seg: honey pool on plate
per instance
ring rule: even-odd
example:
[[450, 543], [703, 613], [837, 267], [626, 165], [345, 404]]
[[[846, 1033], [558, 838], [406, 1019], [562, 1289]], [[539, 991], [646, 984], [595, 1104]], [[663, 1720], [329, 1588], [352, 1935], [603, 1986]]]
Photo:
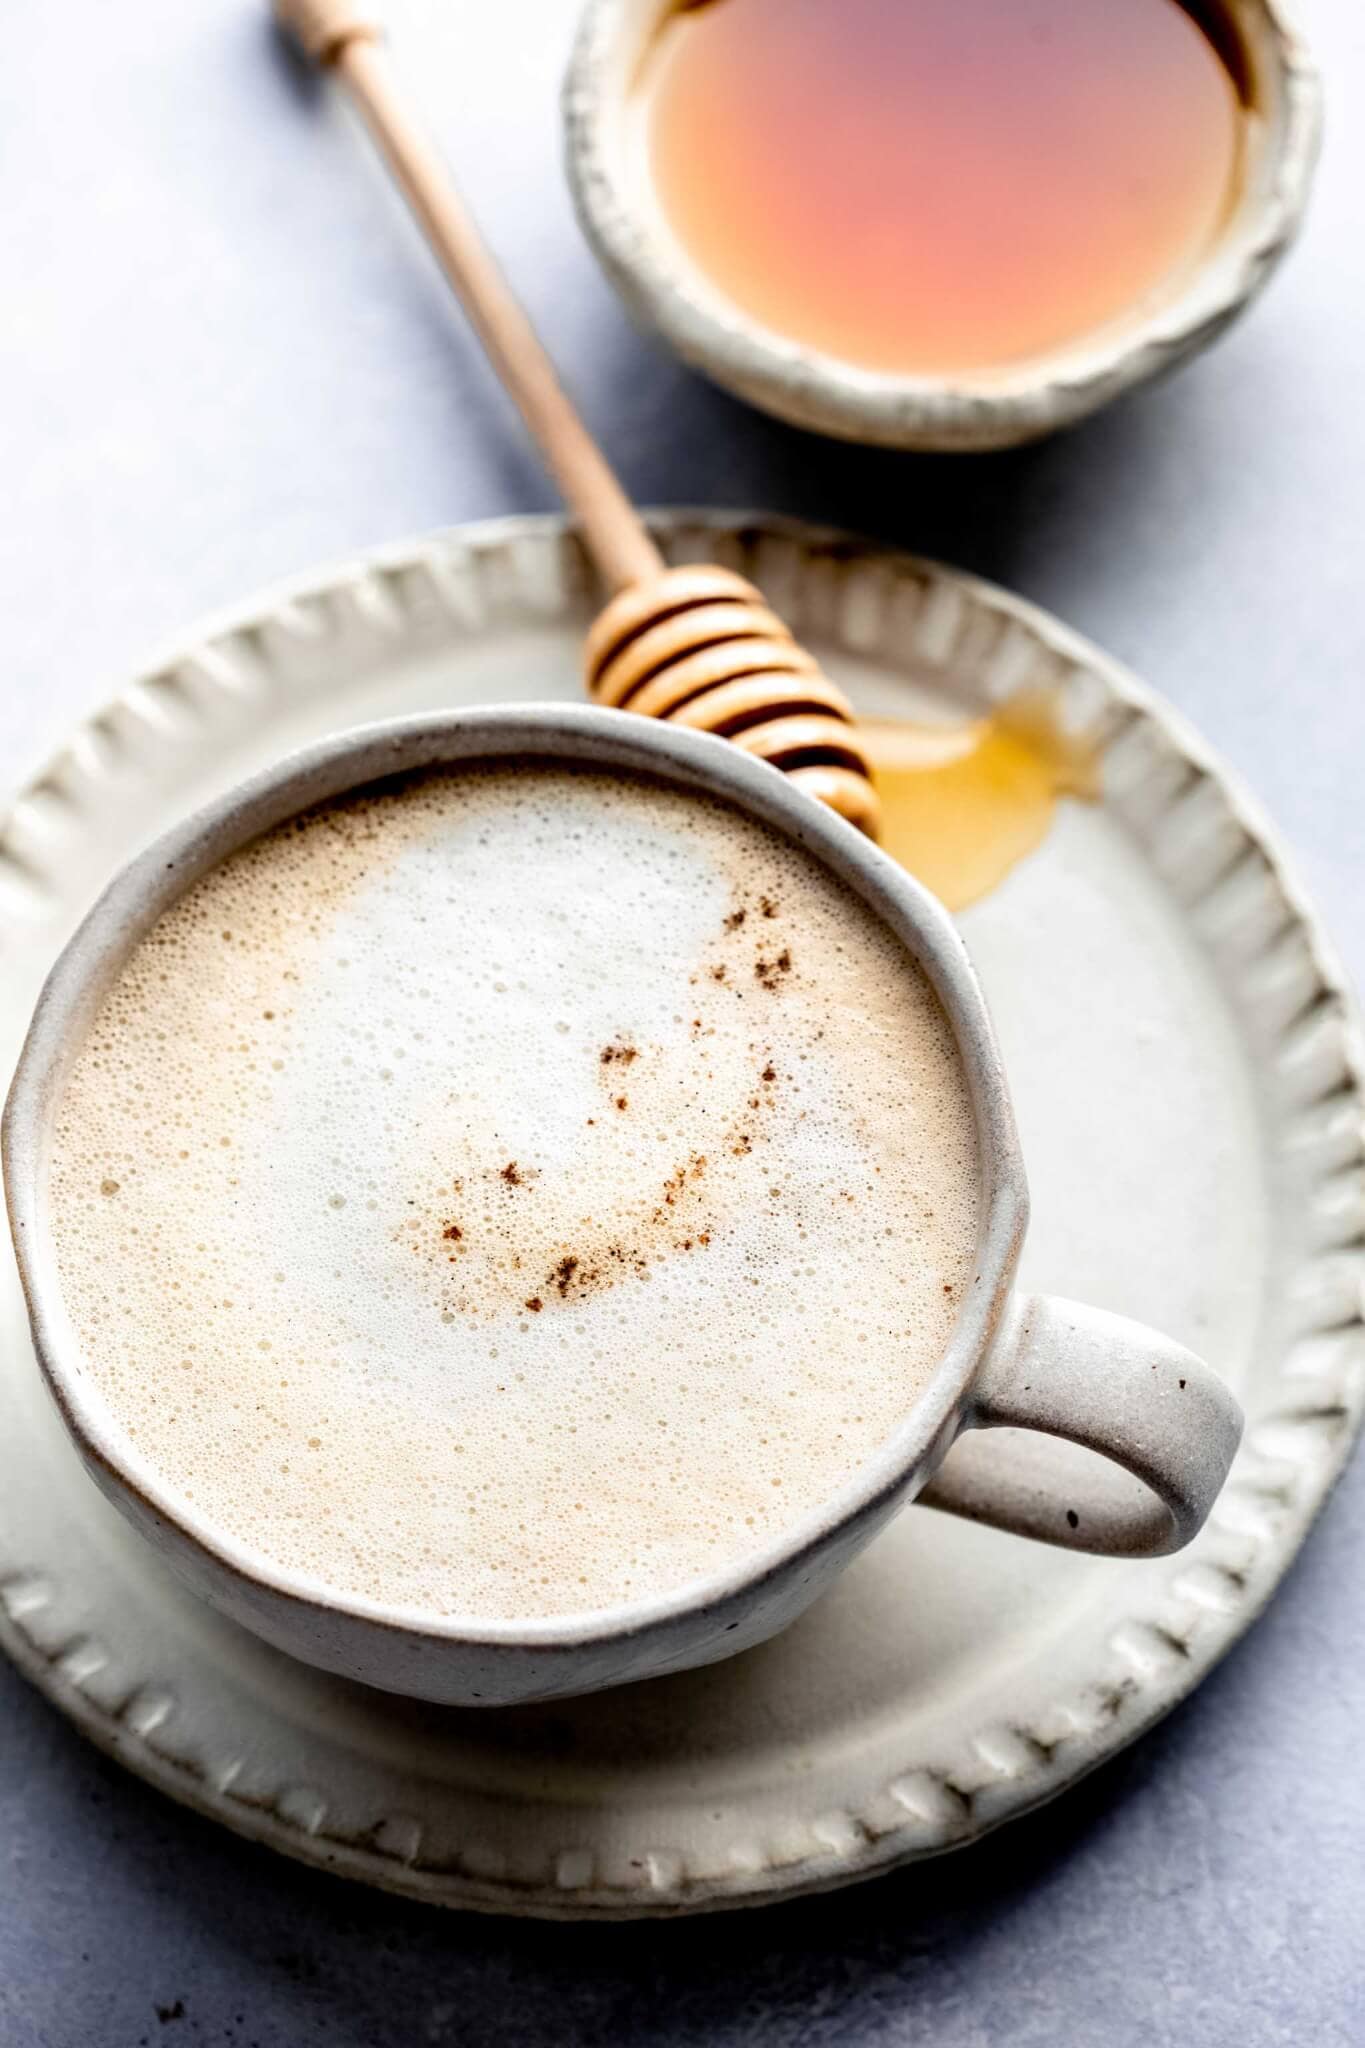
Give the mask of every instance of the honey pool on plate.
[[1021, 690], [989, 715], [944, 726], [901, 720], [864, 720], [859, 728], [882, 804], [882, 847], [956, 912], [992, 892], [1016, 865], [1044, 843], [1061, 797], [1093, 801], [1099, 795], [1100, 771], [1094, 744], [1079, 741], [1066, 731], [1054, 690]]
[[779, 334], [871, 371], [926, 375], [996, 370], [1084, 338], [1176, 286], [1208, 250], [1236, 199], [1243, 128], [1239, 55], [1221, 14], [1207, 11], [1207, 30], [1179, 0], [704, 0], [668, 16], [642, 76], [651, 169], [665, 218], [698, 270], [747, 315]]
[[882, 805], [881, 844], [952, 911], [962, 910], [995, 889], [1015, 866], [1044, 843], [1061, 797], [1093, 801], [1100, 793], [1100, 771], [1095, 746], [1067, 733], [1055, 690], [1019, 690], [994, 711], [963, 723], [932, 724], [900, 719], [862, 720], [859, 729]]

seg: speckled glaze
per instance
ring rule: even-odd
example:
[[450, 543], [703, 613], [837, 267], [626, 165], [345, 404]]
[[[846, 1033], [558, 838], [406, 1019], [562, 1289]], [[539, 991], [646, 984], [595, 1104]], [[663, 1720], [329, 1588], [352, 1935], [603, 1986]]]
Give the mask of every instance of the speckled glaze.
[[[763, 764], [716, 738], [594, 707], [532, 706], [466, 710], [358, 729], [298, 754], [174, 828], [118, 876], [65, 949], [41, 995], [7, 1103], [3, 1133], [6, 1196], [38, 1357], [67, 1424], [96, 1482], [204, 1599], [277, 1646], [326, 1670], [395, 1692], [445, 1703], [501, 1705], [566, 1696], [706, 1664], [765, 1640], [794, 1620], [916, 1494], [956, 1514], [1074, 1549], [1135, 1558], [1180, 1549], [1205, 1522], [1241, 1437], [1241, 1410], [1217, 1376], [1186, 1349], [1134, 1322], [1052, 1297], [1010, 1293], [1027, 1215], [1027, 1194], [1003, 1069], [982, 993], [954, 924], [938, 902], [860, 834]], [[99, 1001], [141, 936], [184, 889], [243, 844], [295, 812], [381, 776], [443, 763], [507, 758], [581, 762], [653, 776], [726, 798], [803, 846], [862, 898], [922, 965], [942, 1001], [965, 1064], [976, 1118], [982, 1179], [981, 1219], [974, 1284], [940, 1364], [895, 1434], [838, 1494], [761, 1553], [670, 1594], [563, 1621], [462, 1622], [346, 1595], [260, 1558], [183, 1500], [90, 1396], [57, 1285], [45, 1204], [47, 1135], [66, 1071]], [[1042, 1433], [1019, 1441], [972, 1435], [950, 1473], [929, 1484], [958, 1436], [1000, 1425]], [[1079, 1467], [1066, 1442], [1114, 1461]]]
[[1283, 0], [1227, 0], [1226, 8], [1246, 55], [1252, 103], [1246, 114], [1247, 156], [1239, 202], [1201, 264], [1166, 297], [1089, 337], [1018, 365], [954, 378], [892, 375], [856, 368], [762, 327], [720, 292], [692, 263], [664, 219], [643, 158], [641, 109], [634, 85], [650, 41], [677, 0], [587, 0], [563, 95], [566, 162], [579, 218], [606, 271], [641, 324], [657, 329], [684, 359], [748, 401], [795, 424], [855, 441], [920, 450], [984, 450], [1022, 443], [1073, 422], [1209, 345], [1260, 290], [1295, 236], [1308, 198], [1319, 144], [1321, 96], [1317, 70]]

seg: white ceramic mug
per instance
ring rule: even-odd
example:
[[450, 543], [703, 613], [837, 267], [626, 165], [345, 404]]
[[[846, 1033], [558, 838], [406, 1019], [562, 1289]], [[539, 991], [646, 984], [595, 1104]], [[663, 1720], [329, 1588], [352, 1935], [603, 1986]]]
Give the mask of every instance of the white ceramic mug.
[[[1057, 1298], [1017, 1293], [1012, 1285], [1027, 1215], [1027, 1191], [1004, 1074], [981, 990], [951, 918], [931, 895], [851, 827], [729, 742], [610, 710], [533, 704], [426, 716], [346, 733], [295, 756], [179, 825], [119, 874], [64, 951], [40, 996], [9, 1096], [2, 1129], [6, 1195], [38, 1356], [71, 1434], [100, 1487], [204, 1598], [279, 1647], [324, 1668], [388, 1689], [443, 1702], [501, 1704], [577, 1693], [713, 1661], [774, 1634], [808, 1606], [905, 1502], [915, 1499], [1029, 1537], [1109, 1555], [1154, 1556], [1179, 1548], [1201, 1527], [1226, 1476], [1242, 1430], [1237, 1403], [1209, 1367], [1171, 1340], [1131, 1321]], [[891, 1437], [843, 1489], [755, 1555], [672, 1592], [573, 1619], [468, 1621], [392, 1608], [273, 1566], [213, 1524], [139, 1453], [91, 1388], [60, 1295], [48, 1214], [48, 1158], [53, 1118], [66, 1075], [102, 997], [143, 934], [186, 887], [242, 845], [300, 810], [382, 776], [431, 766], [514, 757], [642, 773], [728, 800], [801, 845], [867, 904], [928, 974], [951, 1024], [970, 1085], [978, 1135], [982, 1194], [975, 1279], [942, 1359]]]

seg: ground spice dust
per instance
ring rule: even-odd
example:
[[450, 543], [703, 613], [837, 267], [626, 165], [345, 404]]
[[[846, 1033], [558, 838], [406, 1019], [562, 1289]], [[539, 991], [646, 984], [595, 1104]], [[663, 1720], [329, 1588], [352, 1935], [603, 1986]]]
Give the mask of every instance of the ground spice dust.
[[638, 1048], [628, 1041], [623, 1039], [607, 1044], [600, 1053], [600, 1065], [607, 1066], [617, 1063], [628, 1065], [638, 1057]]
[[[487, 1232], [470, 1216], [440, 1222], [441, 1308], [445, 1316], [495, 1317], [514, 1304], [525, 1314], [538, 1316], [648, 1272], [661, 1257], [702, 1253], [714, 1241], [716, 1196], [708, 1192], [709, 1155], [692, 1150], [657, 1185], [657, 1196], [609, 1220], [584, 1217], [573, 1238], [534, 1247], [538, 1208], [531, 1188], [543, 1171], [521, 1155], [446, 1183], [458, 1195], [469, 1178], [516, 1192], [525, 1238], [514, 1250], [507, 1242], [508, 1222], [487, 1218]], [[792, 950], [771, 927], [781, 910], [774, 895], [757, 894], [734, 903], [720, 920], [719, 940], [729, 957], [713, 961], [705, 971], [723, 1001], [744, 999], [738, 979], [750, 975], [767, 993], [776, 993], [795, 970]], [[755, 1078], [731, 1115], [715, 1118], [719, 1157], [743, 1161], [756, 1154], [764, 1141], [764, 1118], [775, 1109], [778, 1070], [770, 1049], [760, 1041], [752, 1046]], [[649, 1049], [622, 1031], [595, 1049], [594, 1069], [617, 1088], [624, 1070], [638, 1071], [645, 1091], [641, 1106], [648, 1120], [652, 1066]], [[705, 1017], [689, 1020], [702, 1076], [706, 1075]], [[749, 944], [745, 929], [757, 921], [769, 926], [768, 944]], [[420, 1219], [412, 1216], [406, 1226], [414, 1254], [422, 1255]], [[631, 1109], [631, 1095], [614, 1091], [605, 1098], [618, 1114]], [[527, 1269], [544, 1276], [530, 1294], [519, 1276]]]
[[791, 973], [793, 964], [790, 949], [785, 948], [771, 960], [761, 956], [756, 960], [754, 970], [755, 977], [763, 988], [769, 991], [777, 989], [785, 977]]

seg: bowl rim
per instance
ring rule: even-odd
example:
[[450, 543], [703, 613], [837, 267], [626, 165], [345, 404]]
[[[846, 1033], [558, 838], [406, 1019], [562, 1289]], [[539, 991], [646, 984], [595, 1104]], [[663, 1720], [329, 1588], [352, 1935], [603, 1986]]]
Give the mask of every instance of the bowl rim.
[[791, 423], [871, 445], [950, 452], [1009, 447], [1068, 425], [1209, 345], [1258, 294], [1296, 236], [1305, 212], [1321, 142], [1322, 94], [1320, 72], [1286, 0], [1216, 0], [1274, 90], [1271, 108], [1261, 123], [1261, 161], [1232, 213], [1186, 281], [1175, 292], [1095, 333], [1003, 370], [946, 377], [866, 370], [777, 333], [745, 312], [690, 263], [625, 165], [630, 89], [621, 91], [624, 53], [632, 76], [642, 45], [679, 0], [586, 0], [563, 84], [561, 103], [565, 167], [579, 222], [599, 261], [638, 322], [659, 332], [686, 362], [743, 398]]
[[[548, 702], [430, 712], [350, 728], [296, 752], [227, 791], [171, 828], [118, 872], [71, 937], [44, 982], [17, 1064], [0, 1125], [0, 1152], [11, 1232], [40, 1368], [69, 1432], [105, 1490], [143, 1526], [162, 1528], [210, 1569], [301, 1613], [326, 1615], [432, 1644], [516, 1651], [576, 1651], [682, 1625], [797, 1569], [842, 1529], [879, 1516], [948, 1448], [969, 1406], [971, 1384], [1005, 1306], [1027, 1221], [1028, 1189], [1001, 1058], [982, 989], [951, 916], [932, 895], [856, 829], [791, 784], [778, 770], [715, 736], [595, 707]], [[297, 811], [377, 780], [435, 766], [535, 760], [646, 775], [728, 801], [793, 840], [863, 899], [927, 973], [952, 1026], [966, 1069], [980, 1143], [981, 1221], [973, 1286], [939, 1362], [898, 1427], [846, 1482], [753, 1554], [660, 1594], [559, 1618], [449, 1616], [339, 1591], [321, 1579], [273, 1563], [186, 1500], [129, 1438], [80, 1368], [81, 1347], [62, 1300], [48, 1215], [46, 1172], [52, 1117], [67, 1073], [102, 996], [139, 940], [168, 906], [221, 859]]]

